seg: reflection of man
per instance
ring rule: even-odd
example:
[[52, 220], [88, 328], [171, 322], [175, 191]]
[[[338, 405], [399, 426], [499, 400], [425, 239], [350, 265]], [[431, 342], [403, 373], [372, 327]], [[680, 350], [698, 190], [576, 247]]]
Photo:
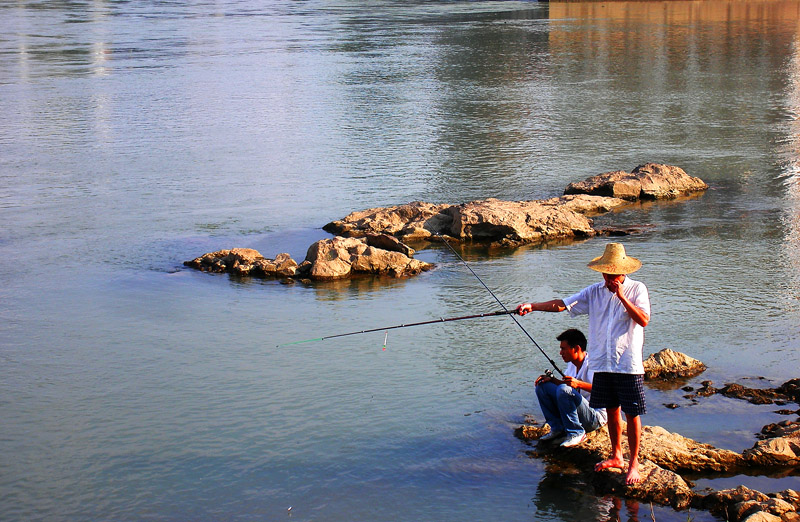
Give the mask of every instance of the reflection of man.
[[641, 268], [641, 261], [626, 255], [623, 245], [616, 243], [606, 244], [603, 256], [593, 259], [587, 267], [602, 273], [604, 281], [590, 286], [567, 298], [538, 303], [523, 303], [517, 307], [517, 313], [524, 315], [532, 311], [560, 312], [566, 310], [573, 316], [589, 314], [588, 364], [595, 373], [592, 383], [593, 389], [590, 403], [592, 407], [606, 407], [608, 414], [608, 429], [612, 447], [612, 457], [595, 465], [596, 472], [607, 468], [624, 468], [622, 448], [622, 423], [620, 409], [626, 414], [628, 441], [631, 453], [625, 483], [632, 484], [640, 482], [638, 456], [641, 437], [641, 415], [646, 413], [643, 379], [644, 371], [642, 357], [644, 330], [650, 319], [650, 301], [646, 286], [625, 276]]
[[589, 406], [589, 400], [592, 388], [592, 378], [594, 373], [585, 362], [586, 358], [586, 338], [580, 330], [570, 328], [556, 337], [560, 342], [560, 354], [563, 360], [568, 363], [564, 373], [564, 380], [542, 375], [536, 379], [536, 393], [540, 406], [551, 431], [540, 439], [545, 441], [565, 438], [560, 446], [567, 447], [575, 446], [584, 440], [587, 432], [595, 431], [606, 423], [607, 416], [604, 408], [594, 409]]

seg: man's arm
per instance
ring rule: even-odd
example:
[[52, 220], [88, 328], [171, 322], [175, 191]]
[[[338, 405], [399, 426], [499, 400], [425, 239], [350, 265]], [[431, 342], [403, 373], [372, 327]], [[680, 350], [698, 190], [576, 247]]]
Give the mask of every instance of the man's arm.
[[643, 327], [646, 327], [650, 320], [650, 316], [626, 298], [622, 292], [621, 284], [617, 290], [616, 294], [622, 304], [633, 321]]
[[582, 381], [574, 377], [568, 376], [564, 376], [564, 383], [570, 386], [575, 389], [588, 391], [590, 394], [592, 390], [592, 383], [590, 382]]
[[518, 306], [516, 310], [516, 313], [523, 316], [532, 311], [555, 312], [560, 312], [566, 310], [566, 307], [562, 299], [557, 299], [549, 301], [536, 303], [523, 303]]

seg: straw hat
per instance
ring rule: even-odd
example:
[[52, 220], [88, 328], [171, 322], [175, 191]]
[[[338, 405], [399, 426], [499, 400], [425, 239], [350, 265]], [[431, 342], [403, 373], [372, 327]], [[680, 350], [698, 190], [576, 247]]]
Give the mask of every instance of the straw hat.
[[641, 261], [635, 258], [627, 256], [623, 245], [618, 243], [610, 243], [606, 245], [604, 253], [601, 257], [594, 258], [587, 266], [591, 269], [603, 273], [616, 275], [623, 274], [628, 274], [637, 271], [642, 265]]

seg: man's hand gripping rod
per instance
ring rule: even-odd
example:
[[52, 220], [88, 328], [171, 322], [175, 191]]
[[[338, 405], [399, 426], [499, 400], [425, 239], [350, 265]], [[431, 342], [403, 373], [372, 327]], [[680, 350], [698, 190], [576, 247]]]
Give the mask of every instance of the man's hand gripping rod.
[[[563, 373], [556, 364], [538, 344], [532, 336], [527, 331], [516, 318], [513, 312], [509, 311], [494, 293], [455, 250], [437, 231], [434, 235], [441, 240], [456, 256], [478, 280], [483, 286], [500, 305], [503, 309], [519, 327], [560, 375], [564, 377]], [[549, 371], [549, 377], [553, 375], [550, 370], [546, 370], [546, 375]]]

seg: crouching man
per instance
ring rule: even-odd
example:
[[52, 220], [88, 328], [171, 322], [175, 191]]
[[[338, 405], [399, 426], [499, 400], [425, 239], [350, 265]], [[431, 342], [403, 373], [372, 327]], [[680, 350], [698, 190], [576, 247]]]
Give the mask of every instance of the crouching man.
[[586, 338], [580, 330], [568, 329], [556, 337], [560, 344], [560, 355], [567, 364], [563, 380], [545, 375], [539, 376], [536, 380], [536, 394], [543, 414], [551, 429], [549, 433], [540, 438], [541, 441], [561, 441], [561, 447], [570, 447], [581, 443], [586, 438], [586, 433], [598, 429], [607, 423], [606, 409], [594, 409], [589, 406], [593, 374], [586, 362]]

